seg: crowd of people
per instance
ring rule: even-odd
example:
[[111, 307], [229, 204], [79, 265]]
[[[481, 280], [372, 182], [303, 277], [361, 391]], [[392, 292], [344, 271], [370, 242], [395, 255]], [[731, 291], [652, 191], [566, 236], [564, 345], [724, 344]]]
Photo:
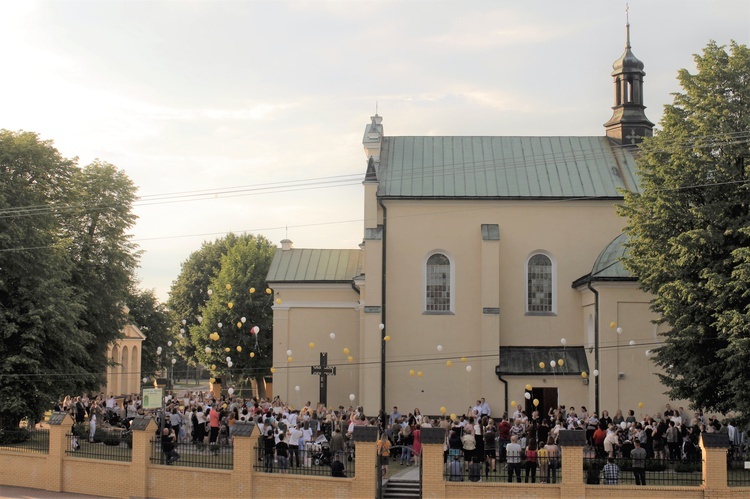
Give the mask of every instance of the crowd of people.
[[[490, 406], [482, 397], [462, 415], [424, 416], [418, 408], [402, 415], [397, 406], [388, 414], [383, 411], [369, 418], [362, 407], [340, 405], [338, 409], [308, 402], [301, 408], [293, 408], [278, 397], [272, 399], [260, 397], [245, 398], [227, 394], [216, 398], [210, 392], [186, 391], [180, 395], [168, 391], [164, 401], [165, 417], [162, 445], [169, 462], [180, 458], [173, 445], [183, 443], [231, 446], [236, 422], [254, 422], [260, 431], [260, 448], [264, 471], [286, 473], [291, 468], [310, 465], [313, 449], [324, 446], [330, 451], [330, 462], [336, 476], [345, 476], [343, 461], [354, 457], [354, 427], [361, 425], [378, 426], [380, 435], [377, 444], [383, 476], [387, 476], [389, 463], [396, 462], [405, 466], [419, 465], [421, 454], [421, 428], [445, 427], [444, 462], [449, 480], [482, 481], [482, 470], [485, 479], [501, 465], [507, 467], [507, 480], [548, 483], [556, 483], [560, 461], [559, 432], [564, 429], [585, 431], [587, 456], [602, 458], [632, 458], [636, 484], [646, 484], [640, 465], [645, 459], [688, 460], [699, 459], [698, 438], [702, 432], [724, 432], [737, 447], [743, 446], [743, 435], [729, 423], [706, 417], [699, 411], [689, 417], [682, 407], [674, 409], [667, 403], [664, 411], [652, 415], [641, 414], [637, 419], [633, 410], [629, 410], [626, 417], [619, 409], [611, 417], [606, 409], [599, 414], [582, 406], [580, 410], [562, 405], [548, 410], [545, 416], [537, 409], [528, 414], [521, 405], [497, 418], [492, 416]], [[89, 422], [92, 440], [98, 424], [118, 422], [127, 427], [136, 415], [145, 413], [138, 394], [126, 397], [120, 403], [112, 394], [94, 396], [66, 397], [56, 409], [71, 412], [78, 423]], [[605, 481], [613, 481], [614, 466], [604, 465]]]

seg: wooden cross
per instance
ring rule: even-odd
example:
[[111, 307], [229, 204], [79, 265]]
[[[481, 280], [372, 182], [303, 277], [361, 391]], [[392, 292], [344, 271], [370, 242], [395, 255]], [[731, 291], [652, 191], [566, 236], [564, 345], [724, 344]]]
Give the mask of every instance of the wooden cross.
[[336, 367], [327, 366], [327, 352], [320, 352], [320, 365], [316, 366], [311, 366], [311, 375], [319, 375], [320, 379], [320, 391], [319, 402], [325, 406], [327, 405], [327, 376], [336, 376]]

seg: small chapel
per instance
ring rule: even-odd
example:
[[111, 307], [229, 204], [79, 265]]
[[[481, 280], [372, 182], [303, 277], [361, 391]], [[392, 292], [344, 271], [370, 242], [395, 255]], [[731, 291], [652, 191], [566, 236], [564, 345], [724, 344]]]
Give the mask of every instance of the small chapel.
[[462, 414], [484, 397], [497, 417], [521, 404], [529, 414], [536, 409], [543, 413], [561, 404], [599, 411], [633, 410], [636, 415], [662, 412], [667, 401], [649, 354], [661, 343], [647, 295], [620, 262], [626, 250], [625, 220], [615, 212], [626, 191], [639, 191], [636, 161], [639, 143], [654, 132], [644, 106], [644, 65], [631, 51], [629, 22], [624, 53], [613, 63], [614, 104], [601, 136], [389, 136], [377, 112], [365, 127], [363, 142], [365, 155], [363, 240], [357, 249], [303, 249], [283, 239], [266, 278], [279, 301], [273, 308], [273, 392], [296, 407], [323, 400], [328, 406], [361, 405], [369, 416], [398, 407], [402, 415], [418, 408], [424, 414]]

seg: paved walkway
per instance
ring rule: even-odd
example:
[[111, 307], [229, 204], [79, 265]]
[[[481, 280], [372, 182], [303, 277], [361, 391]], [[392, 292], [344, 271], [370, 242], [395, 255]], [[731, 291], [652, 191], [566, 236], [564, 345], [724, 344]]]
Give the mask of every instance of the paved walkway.
[[0, 499], [74, 499], [102, 499], [102, 496], [96, 496], [57, 492], [53, 492], [44, 490], [0, 485]]

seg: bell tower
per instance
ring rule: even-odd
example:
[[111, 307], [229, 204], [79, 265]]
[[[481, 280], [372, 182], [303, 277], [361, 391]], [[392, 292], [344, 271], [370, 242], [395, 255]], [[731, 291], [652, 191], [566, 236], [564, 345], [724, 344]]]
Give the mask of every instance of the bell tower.
[[643, 62], [636, 58], [631, 50], [629, 18], [626, 23], [626, 40], [625, 51], [622, 56], [613, 63], [614, 97], [613, 115], [604, 126], [608, 137], [625, 146], [636, 145], [645, 137], [652, 137], [654, 123], [649, 121], [645, 114], [645, 107], [643, 103], [643, 79], [645, 75]]

